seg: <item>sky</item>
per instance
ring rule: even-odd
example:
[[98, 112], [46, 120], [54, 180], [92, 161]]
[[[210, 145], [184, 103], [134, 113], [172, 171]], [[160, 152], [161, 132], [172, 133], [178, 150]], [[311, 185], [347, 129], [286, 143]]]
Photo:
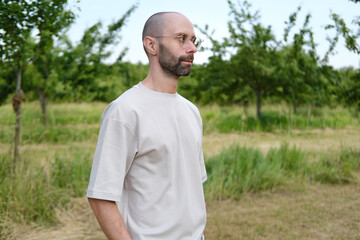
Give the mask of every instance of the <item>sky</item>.
[[[74, 43], [78, 42], [81, 38], [86, 28], [90, 27], [98, 21], [102, 22], [104, 31], [106, 30], [106, 26], [121, 18], [123, 15], [133, 4], [138, 3], [138, 8], [132, 13], [120, 34], [122, 37], [121, 42], [111, 50], [115, 53], [108, 61], [114, 61], [118, 54], [125, 47], [130, 48], [123, 60], [135, 63], [139, 62], [147, 63], [148, 61], [143, 49], [141, 37], [143, 27], [145, 22], [152, 14], [162, 11], [174, 11], [182, 13], [193, 23], [203, 28], [206, 24], [209, 25], [209, 29], [214, 30], [213, 38], [220, 40], [229, 35], [227, 26], [227, 22], [231, 19], [229, 15], [229, 8], [226, 0], [126, 0], [81, 0], [80, 3], [72, 3], [71, 8], [77, 15], [76, 21], [71, 27], [67, 34]], [[298, 18], [297, 26], [301, 26], [305, 19], [306, 14], [310, 13], [312, 16], [310, 23], [314, 33], [315, 42], [318, 46], [317, 47], [318, 54], [322, 59], [329, 45], [326, 40], [327, 36], [333, 36], [335, 32], [324, 30], [324, 27], [331, 22], [330, 15], [331, 12], [339, 14], [351, 29], [357, 29], [352, 21], [356, 16], [360, 16], [360, 5], [347, 0], [248, 0], [252, 6], [251, 9], [254, 11], [258, 10], [261, 16], [260, 21], [264, 27], [271, 25], [277, 40], [282, 40], [285, 26], [285, 21], [288, 20], [290, 14], [296, 11], [297, 7], [301, 6], [301, 11]], [[360, 55], [351, 52], [345, 48], [345, 43], [342, 38], [337, 45], [335, 55], [331, 56], [328, 63], [336, 68], [351, 66], [356, 68], [360, 68]], [[209, 50], [196, 53], [194, 62], [200, 64], [207, 61], [209, 56], [212, 54]], [[210, 41], [195, 28], [195, 32], [197, 36], [204, 40], [203, 46], [211, 46]], [[293, 36], [295, 29], [288, 35]], [[234, 3], [238, 0], [233, 0]]]

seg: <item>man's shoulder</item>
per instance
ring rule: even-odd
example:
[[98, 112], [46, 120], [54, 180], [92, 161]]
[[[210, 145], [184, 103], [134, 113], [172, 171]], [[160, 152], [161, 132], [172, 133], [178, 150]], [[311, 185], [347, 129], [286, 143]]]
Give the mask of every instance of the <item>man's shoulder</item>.
[[179, 96], [181, 101], [187, 106], [197, 113], [201, 114], [200, 113], [198, 107], [193, 103], [191, 101], [180, 95]]
[[134, 107], [138, 98], [137, 84], [131, 88], [127, 90], [114, 100], [108, 104], [102, 115], [102, 119], [111, 117], [112, 118], [126, 117], [126, 115], [129, 115]]

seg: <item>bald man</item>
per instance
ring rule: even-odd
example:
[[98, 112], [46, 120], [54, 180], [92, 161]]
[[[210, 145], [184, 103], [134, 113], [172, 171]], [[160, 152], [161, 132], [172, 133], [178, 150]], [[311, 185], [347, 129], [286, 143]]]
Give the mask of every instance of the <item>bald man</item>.
[[91, 207], [102, 229], [108, 238], [112, 240], [197, 240], [204, 239], [203, 233], [206, 221], [206, 211], [203, 190], [203, 183], [207, 178], [202, 150], [202, 122], [198, 109], [190, 102], [177, 93], [178, 77], [189, 75], [195, 54], [201, 42], [195, 35], [193, 25], [184, 15], [173, 12], [161, 12], [150, 17], [145, 24], [143, 31], [143, 45], [149, 60], [149, 71], [146, 78], [109, 104], [102, 116], [99, 136], [93, 162], [87, 196]]

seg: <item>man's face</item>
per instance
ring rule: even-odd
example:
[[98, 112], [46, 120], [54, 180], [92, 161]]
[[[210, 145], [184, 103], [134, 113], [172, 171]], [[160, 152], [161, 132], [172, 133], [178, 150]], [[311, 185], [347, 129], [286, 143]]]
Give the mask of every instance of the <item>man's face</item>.
[[194, 55], [197, 51], [197, 49], [191, 41], [195, 36], [195, 35], [192, 23], [184, 16], [180, 14], [168, 14], [166, 17], [166, 23], [162, 34], [164, 37], [159, 40], [159, 53], [158, 58], [159, 64], [163, 71], [171, 74], [178, 77], [181, 76], [188, 76], [190, 73]]
[[163, 71], [169, 73], [173, 74], [178, 77], [183, 76], [187, 76], [190, 74], [191, 70], [191, 64], [194, 58], [193, 52], [186, 55], [181, 55], [178, 57], [162, 44], [160, 44], [159, 47], [159, 63]]

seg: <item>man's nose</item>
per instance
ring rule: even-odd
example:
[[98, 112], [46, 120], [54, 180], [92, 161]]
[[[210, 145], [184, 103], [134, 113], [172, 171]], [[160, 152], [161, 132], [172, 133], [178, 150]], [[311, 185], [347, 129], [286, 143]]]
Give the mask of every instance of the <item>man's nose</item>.
[[186, 49], [188, 53], [195, 53], [197, 52], [197, 48], [193, 42], [189, 40], [187, 43]]

